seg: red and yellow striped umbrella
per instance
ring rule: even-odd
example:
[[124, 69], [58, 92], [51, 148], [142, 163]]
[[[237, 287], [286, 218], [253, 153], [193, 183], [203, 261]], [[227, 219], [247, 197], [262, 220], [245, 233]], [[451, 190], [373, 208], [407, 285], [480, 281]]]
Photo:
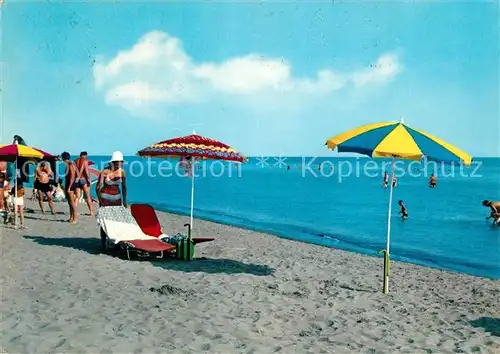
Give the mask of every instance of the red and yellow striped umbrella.
[[248, 161], [245, 157], [229, 146], [221, 142], [198, 135], [194, 131], [192, 135], [165, 140], [149, 146], [139, 151], [137, 154], [142, 157], [192, 157], [195, 162], [191, 162], [191, 203], [189, 231], [189, 237], [191, 240], [191, 230], [193, 226], [194, 204], [194, 192], [195, 170], [195, 164], [197, 159], [207, 159], [231, 161], [242, 163]]
[[142, 157], [195, 157], [205, 159], [211, 159], [241, 162], [246, 161], [246, 158], [229, 146], [221, 142], [195, 134], [192, 135], [170, 139], [153, 144], [139, 151], [138, 155]]
[[46, 152], [40, 149], [35, 148], [18, 144], [10, 144], [6, 145], [0, 145], [0, 160], [12, 162], [19, 158], [34, 159], [38, 160], [49, 159], [57, 159], [57, 157]]

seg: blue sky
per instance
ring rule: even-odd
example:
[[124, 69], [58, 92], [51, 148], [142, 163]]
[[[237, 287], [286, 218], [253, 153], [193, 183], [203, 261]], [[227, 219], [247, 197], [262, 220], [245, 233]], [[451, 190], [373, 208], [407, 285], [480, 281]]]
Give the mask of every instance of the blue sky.
[[200, 134], [224, 141], [247, 155], [330, 155], [323, 145], [327, 138], [361, 124], [404, 118], [406, 122], [452, 143], [475, 156], [500, 156], [498, 69], [498, 7], [495, 2], [427, 3], [332, 3], [328, 2], [228, 3], [80, 3], [53, 4], [5, 0], [2, 9], [2, 143], [10, 142], [13, 134], [21, 134], [28, 143], [55, 153], [87, 151], [91, 154], [109, 154], [116, 149], [130, 155], [150, 143], [195, 131]]

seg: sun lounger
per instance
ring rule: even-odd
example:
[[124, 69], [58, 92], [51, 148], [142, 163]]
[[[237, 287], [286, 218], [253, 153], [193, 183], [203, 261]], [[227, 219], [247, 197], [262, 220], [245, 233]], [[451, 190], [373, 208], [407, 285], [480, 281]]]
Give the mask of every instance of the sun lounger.
[[130, 259], [130, 251], [136, 252], [138, 256], [147, 256], [156, 255], [160, 258], [163, 258], [164, 252], [171, 252], [176, 250], [176, 246], [162, 242], [159, 238], [145, 234], [141, 229], [132, 215], [130, 210], [122, 206], [112, 206], [108, 207], [102, 207], [98, 209], [96, 218], [101, 230], [101, 243], [104, 251], [109, 251], [114, 246], [126, 250], [128, 259]]
[[[130, 207], [133, 218], [134, 217], [142, 231], [147, 235], [161, 239], [166, 239], [170, 237], [163, 233], [161, 225], [159, 221], [156, 213], [154, 209], [151, 205], [145, 204], [132, 204]], [[216, 240], [213, 238], [193, 238], [192, 241], [194, 245], [201, 243], [213, 241]]]

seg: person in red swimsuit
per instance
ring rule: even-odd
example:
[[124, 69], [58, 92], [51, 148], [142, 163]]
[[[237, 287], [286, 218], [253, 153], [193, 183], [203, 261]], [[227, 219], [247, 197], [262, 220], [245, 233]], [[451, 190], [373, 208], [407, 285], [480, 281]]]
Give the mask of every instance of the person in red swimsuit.
[[110, 165], [100, 173], [98, 182], [96, 185], [96, 192], [100, 207], [113, 206], [118, 206], [122, 205], [127, 207], [127, 202], [126, 200], [127, 196], [126, 179], [125, 172], [122, 167], [123, 165], [123, 156], [121, 152], [117, 151], [113, 153]]

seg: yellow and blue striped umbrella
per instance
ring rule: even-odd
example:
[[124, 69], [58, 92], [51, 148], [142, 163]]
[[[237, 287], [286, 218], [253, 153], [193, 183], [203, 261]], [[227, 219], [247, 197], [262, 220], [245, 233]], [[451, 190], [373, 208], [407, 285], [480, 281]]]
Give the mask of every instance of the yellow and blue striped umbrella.
[[408, 126], [402, 122], [389, 122], [375, 123], [359, 127], [341, 134], [329, 139], [326, 144], [329, 148], [333, 150], [337, 148], [339, 152], [349, 152], [361, 154], [376, 158], [393, 158], [415, 160], [421, 160], [424, 156], [429, 160], [448, 163], [461, 162], [467, 166], [471, 164], [472, 157], [468, 154], [448, 143], [438, 138], [420, 130]]
[[380, 252], [384, 254], [384, 279], [383, 292], [387, 294], [389, 290], [390, 248], [391, 214], [395, 159], [421, 160], [424, 156], [429, 160], [447, 163], [462, 163], [467, 166], [471, 165], [472, 157], [468, 154], [446, 142], [420, 130], [406, 126], [402, 120], [398, 122], [391, 122], [375, 123], [359, 127], [336, 136], [327, 141], [326, 146], [334, 151], [337, 147], [338, 152], [347, 152], [363, 154], [375, 158], [393, 158], [390, 187], [388, 217], [387, 238], [386, 248]]

